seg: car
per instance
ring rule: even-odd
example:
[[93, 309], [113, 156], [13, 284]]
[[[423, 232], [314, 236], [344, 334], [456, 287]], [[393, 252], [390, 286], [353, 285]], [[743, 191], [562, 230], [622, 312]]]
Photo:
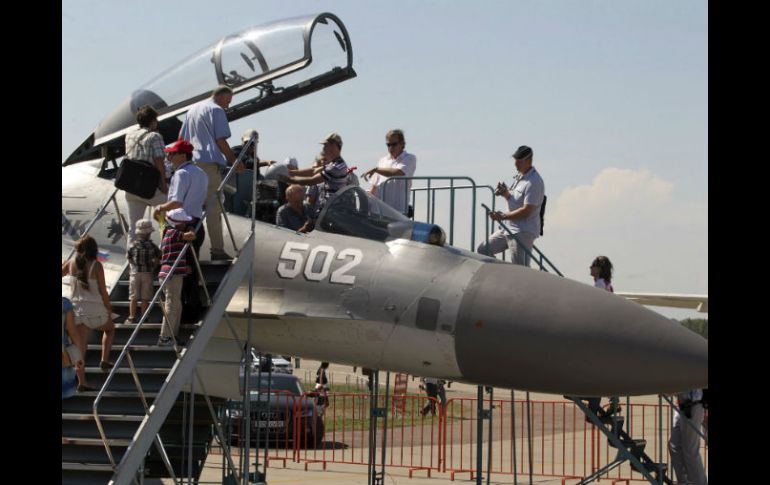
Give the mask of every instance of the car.
[[[272, 356], [271, 358], [272, 366], [271, 370], [275, 373], [293, 374], [293, 366], [290, 361], [290, 360], [282, 356]], [[252, 361], [254, 365], [252, 373], [257, 373], [257, 364], [261, 362], [257, 355], [256, 351], [252, 351]], [[265, 372], [267, 368], [263, 368], [263, 372]], [[265, 357], [263, 355], [263, 360]]]
[[293, 367], [290, 361], [280, 356], [275, 356], [277, 357], [272, 357], [272, 372], [278, 373], [293, 374]]
[[[305, 447], [322, 447], [325, 429], [322, 406], [318, 406], [315, 394], [304, 392], [300, 379], [293, 375], [276, 372], [269, 376], [264, 373], [260, 376], [252, 374], [250, 381], [250, 442], [257, 443], [259, 433], [259, 443], [269, 441], [270, 446], [289, 446], [289, 442]], [[241, 432], [243, 403], [239, 401], [227, 401], [225, 410], [226, 428], [230, 430], [230, 443], [239, 444], [246, 434]]]

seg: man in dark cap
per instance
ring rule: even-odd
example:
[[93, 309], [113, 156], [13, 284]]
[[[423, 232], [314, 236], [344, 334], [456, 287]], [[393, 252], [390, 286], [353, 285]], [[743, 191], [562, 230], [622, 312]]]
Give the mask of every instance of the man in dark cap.
[[283, 180], [290, 184], [296, 184], [310, 186], [323, 183], [323, 189], [320, 198], [318, 213], [322, 209], [328, 199], [340, 189], [350, 184], [351, 178], [351, 171], [341, 156], [342, 142], [340, 135], [335, 132], [329, 134], [318, 143], [323, 145], [322, 153], [325, 160], [330, 161], [322, 166], [311, 169], [303, 169], [294, 171], [292, 175]]
[[511, 250], [513, 263], [522, 265], [529, 266], [529, 253], [532, 249], [535, 239], [540, 235], [541, 229], [540, 209], [544, 199], [544, 182], [532, 164], [533, 152], [529, 146], [520, 146], [513, 155], [517, 174], [510, 189], [502, 183], [498, 183], [496, 194], [502, 196], [508, 202], [508, 212], [502, 212], [497, 211], [488, 213], [491, 219], [501, 223], [507, 223], [510, 230], [516, 237], [512, 237], [502, 228], [491, 235], [488, 243], [481, 243], [476, 251], [491, 257], [503, 251], [509, 246]]

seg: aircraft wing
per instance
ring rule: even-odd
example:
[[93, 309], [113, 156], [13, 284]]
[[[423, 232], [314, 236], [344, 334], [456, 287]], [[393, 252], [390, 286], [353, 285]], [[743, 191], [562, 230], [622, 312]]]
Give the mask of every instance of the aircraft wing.
[[694, 309], [699, 312], [704, 313], [708, 313], [708, 295], [680, 294], [654, 293], [644, 293], [616, 292], [615, 294], [644, 305]]

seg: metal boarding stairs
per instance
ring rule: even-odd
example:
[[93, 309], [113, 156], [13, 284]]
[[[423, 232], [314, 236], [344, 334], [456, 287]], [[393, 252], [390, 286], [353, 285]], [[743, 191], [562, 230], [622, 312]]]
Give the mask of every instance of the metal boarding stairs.
[[[607, 437], [610, 446], [617, 449], [617, 456], [608, 464], [580, 481], [577, 485], [585, 485], [599, 478], [627, 461], [651, 484], [673, 484], [671, 480], [666, 474], [668, 467], [666, 463], [656, 462], [645, 453], [646, 440], [632, 438], [623, 428], [625, 417], [619, 415], [621, 410], [617, 397], [611, 397], [609, 410], [591, 410], [580, 397], [564, 396], [574, 402], [592, 424]], [[449, 191], [449, 229], [448, 233], [449, 245], [453, 244], [454, 233], [456, 190], [470, 190], [472, 205], [470, 221], [470, 251], [475, 251], [477, 190], [482, 189], [488, 190], [491, 197], [491, 209], [484, 203], [479, 204], [485, 209], [485, 236], [487, 240], [490, 233], [490, 224], [489, 213], [495, 210], [495, 189], [489, 185], [477, 185], [474, 180], [468, 177], [389, 177], [380, 189], [384, 195], [388, 184], [396, 180], [427, 181], [426, 187], [411, 188], [411, 196], [404, 194], [411, 203], [413, 214], [417, 213], [417, 195], [425, 192], [426, 222], [434, 223], [436, 214], [436, 191]], [[490, 440], [488, 463], [491, 458], [491, 409], [492, 397], [490, 388], [490, 406], [488, 410], [483, 409], [482, 385], [478, 387], [478, 411], [479, 421], [477, 441], [477, 483], [481, 484], [481, 427], [481, 420], [489, 420]], [[538, 247], [534, 245], [531, 251], [523, 246], [531, 261], [536, 263], [540, 271], [551, 272], [563, 277], [563, 275]], [[517, 236], [504, 224], [497, 224], [512, 237], [518, 241]], [[448, 181], [450, 185], [436, 186], [432, 183], [437, 180]], [[460, 181], [468, 184], [458, 185]], [[489, 473], [486, 481], [489, 483]], [[699, 430], [695, 431], [702, 436]]]
[[[214, 434], [224, 449], [231, 480], [239, 476], [213, 402], [208, 395], [195, 367], [223, 317], [241, 348], [246, 348], [236, 335], [224, 310], [241, 283], [249, 277], [255, 254], [253, 223], [252, 228], [232, 262], [222, 261], [200, 264], [189, 242], [171, 269], [171, 274], [185, 254], [197, 267], [208, 306], [198, 324], [180, 324], [178, 341], [174, 336], [173, 348], [153, 345], [161, 327], [163, 309], [159, 299], [166, 281], [161, 282], [147, 310], [135, 324], [117, 324], [113, 352], [119, 353], [109, 374], [103, 374], [99, 365], [101, 344], [89, 343], [85, 370], [88, 382], [99, 387], [98, 391], [82, 392], [62, 402], [62, 484], [114, 484], [143, 483], [144, 477], [170, 477], [178, 484], [177, 474], [197, 483]], [[120, 280], [111, 291], [110, 298], [114, 311], [127, 312], [127, 262]], [[120, 210], [115, 199], [117, 188], [100, 209], [82, 235], [86, 235], [112, 202], [121, 221]], [[187, 385], [203, 394], [203, 399], [182, 389]], [[237, 247], [224, 209], [223, 213], [233, 246]], [[219, 193], [233, 174], [234, 166], [220, 184]], [[98, 342], [99, 335], [92, 335], [92, 341]], [[245, 148], [255, 141], [253, 135]], [[205, 212], [198, 224], [204, 224]]]
[[[228, 302], [250, 269], [253, 257], [253, 237], [249, 237], [234, 262], [217, 262], [200, 265], [208, 287], [214, 290], [210, 304], [202, 320], [195, 324], [181, 324], [177, 348], [155, 346], [162, 323], [162, 311], [158, 305], [150, 308], [140, 324], [116, 324], [116, 334], [112, 354], [117, 355], [113, 371], [108, 376], [99, 369], [100, 333], [93, 332], [86, 363], [87, 381], [102, 391], [82, 392], [62, 402], [62, 483], [107, 483], [113, 475], [113, 461], [117, 470], [115, 484], [121, 470], [139, 469], [143, 477], [199, 476], [211, 442], [213, 421], [207, 407], [222, 400], [196, 397], [191, 404], [191, 394], [182, 392], [183, 386], [189, 382], [196, 364], [221, 319]], [[128, 267], [110, 295], [114, 310], [120, 314], [127, 311]], [[163, 452], [157, 447], [150, 448], [156, 434], [163, 444]], [[186, 448], [192, 444], [192, 456], [185, 456]], [[194, 429], [184, 430], [186, 420]], [[194, 386], [201, 390], [202, 384], [197, 381]], [[194, 438], [192, 443], [187, 442], [190, 434]]]

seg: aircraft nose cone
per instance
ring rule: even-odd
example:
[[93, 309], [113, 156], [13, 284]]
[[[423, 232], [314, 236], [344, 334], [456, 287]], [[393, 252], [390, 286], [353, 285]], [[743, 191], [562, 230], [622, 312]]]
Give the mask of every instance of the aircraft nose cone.
[[705, 339], [672, 320], [623, 298], [585, 284], [511, 264], [486, 264], [475, 274], [465, 291], [456, 322], [456, 351], [458, 363], [464, 378], [489, 385], [549, 393], [586, 396], [629, 395], [664, 393], [707, 387], [708, 347]]

